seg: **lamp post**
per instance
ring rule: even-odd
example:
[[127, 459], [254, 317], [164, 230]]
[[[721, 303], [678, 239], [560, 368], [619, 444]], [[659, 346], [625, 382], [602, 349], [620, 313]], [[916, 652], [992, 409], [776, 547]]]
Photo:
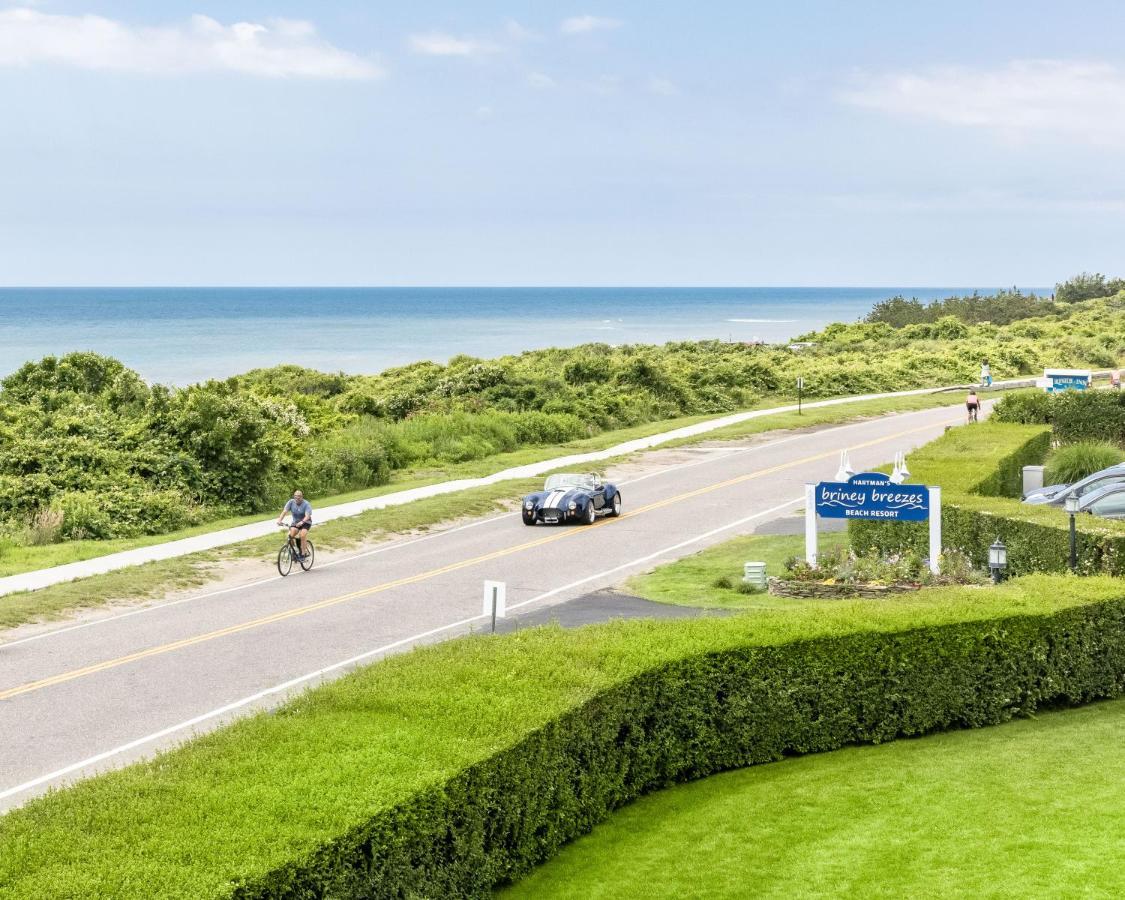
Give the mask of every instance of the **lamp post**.
[[1002, 579], [1008, 564], [1006, 545], [1002, 542], [998, 536], [994, 542], [989, 546], [989, 567], [992, 579], [994, 584], [999, 584]]
[[1072, 493], [1065, 500], [1065, 508], [1069, 516], [1069, 550], [1070, 554], [1069, 565], [1071, 572], [1075, 573], [1077, 569], [1076, 515], [1079, 510], [1080, 503], [1080, 499], [1077, 495]]

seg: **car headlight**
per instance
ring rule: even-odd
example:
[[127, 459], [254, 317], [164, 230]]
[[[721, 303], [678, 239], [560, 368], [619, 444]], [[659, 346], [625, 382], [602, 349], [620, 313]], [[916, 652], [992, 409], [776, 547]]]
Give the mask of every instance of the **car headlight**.
[[527, 500], [524, 504], [524, 508], [528, 510], [532, 510], [534, 508], [534, 504], [532, 500]]
[[576, 502], [574, 501], [570, 501], [568, 505], [569, 510], [572, 511], [576, 510], [577, 506]]

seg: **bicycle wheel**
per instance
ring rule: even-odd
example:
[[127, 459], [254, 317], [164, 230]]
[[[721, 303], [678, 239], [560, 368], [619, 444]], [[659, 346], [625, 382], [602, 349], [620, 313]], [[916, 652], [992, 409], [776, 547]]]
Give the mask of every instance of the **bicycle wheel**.
[[293, 558], [288, 541], [282, 547], [278, 554], [277, 565], [278, 571], [283, 578], [288, 575], [292, 568]]
[[308, 571], [313, 567], [315, 556], [315, 550], [312, 540], [307, 540], [307, 554], [300, 562], [300, 566], [304, 571]]

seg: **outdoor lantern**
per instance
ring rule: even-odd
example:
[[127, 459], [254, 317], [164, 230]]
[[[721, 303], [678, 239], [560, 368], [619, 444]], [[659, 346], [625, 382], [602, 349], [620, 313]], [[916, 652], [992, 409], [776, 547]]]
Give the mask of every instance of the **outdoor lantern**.
[[1080, 499], [1077, 494], [1072, 493], [1065, 498], [1064, 507], [1069, 516], [1069, 565], [1071, 572], [1077, 572], [1077, 548], [1076, 525], [1076, 516], [1080, 507]]
[[989, 546], [989, 567], [992, 577], [994, 583], [999, 583], [1008, 564], [1006, 545], [998, 538]]

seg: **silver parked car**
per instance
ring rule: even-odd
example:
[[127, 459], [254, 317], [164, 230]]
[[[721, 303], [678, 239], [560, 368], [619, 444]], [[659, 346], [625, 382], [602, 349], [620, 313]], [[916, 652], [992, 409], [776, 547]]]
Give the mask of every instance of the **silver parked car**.
[[1087, 493], [1082, 499], [1079, 511], [1089, 513], [1095, 516], [1112, 519], [1125, 519], [1125, 483], [1114, 483]]
[[1026, 495], [1023, 502], [1031, 504], [1044, 505], [1063, 506], [1067, 498], [1072, 495], [1083, 497], [1092, 491], [1118, 483], [1125, 484], [1125, 463], [1119, 463], [1088, 476], [1072, 484], [1052, 485], [1035, 490]]

